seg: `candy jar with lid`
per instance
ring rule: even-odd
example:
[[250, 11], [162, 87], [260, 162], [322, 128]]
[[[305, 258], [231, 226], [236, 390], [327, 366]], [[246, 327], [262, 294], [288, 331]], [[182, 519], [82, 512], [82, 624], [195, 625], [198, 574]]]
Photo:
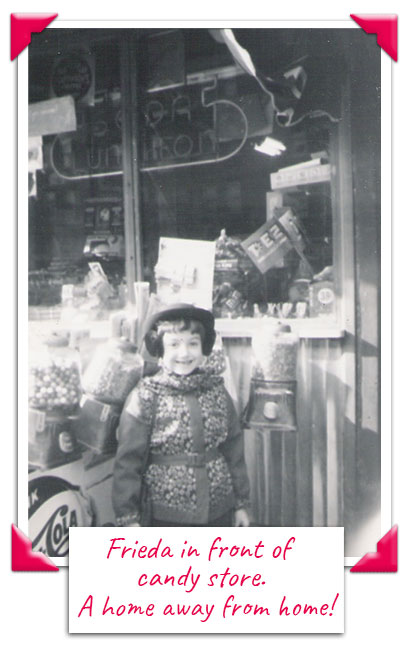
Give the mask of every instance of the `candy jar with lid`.
[[296, 373], [297, 357], [299, 342], [298, 336], [292, 332], [290, 326], [281, 322], [275, 324], [271, 324], [265, 319], [255, 332], [252, 338], [253, 364], [253, 368], [252, 377], [269, 381], [292, 382], [296, 380]]
[[104, 344], [99, 346], [85, 371], [82, 384], [84, 392], [99, 401], [109, 404], [123, 404], [129, 393], [140, 379], [142, 375], [144, 362], [135, 345], [126, 338], [120, 337], [112, 337]]
[[81, 396], [80, 361], [79, 353], [69, 346], [69, 339], [66, 335], [52, 334], [43, 344], [32, 357], [32, 362], [30, 368], [29, 391], [29, 406], [34, 409], [55, 413], [69, 414], [75, 412], [78, 408]]

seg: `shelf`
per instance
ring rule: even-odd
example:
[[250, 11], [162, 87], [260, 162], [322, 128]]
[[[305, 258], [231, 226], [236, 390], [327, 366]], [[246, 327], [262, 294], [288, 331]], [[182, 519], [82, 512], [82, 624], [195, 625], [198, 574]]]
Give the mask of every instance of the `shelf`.
[[[335, 321], [316, 318], [282, 320], [264, 317], [262, 318], [225, 318], [217, 319], [215, 324], [217, 332], [224, 338], [251, 338], [256, 328], [268, 322], [270, 326], [282, 321], [290, 326], [293, 332], [298, 334], [301, 339], [339, 339], [344, 337], [345, 331]], [[74, 322], [70, 324], [52, 320], [39, 320], [29, 321], [31, 335], [43, 336], [56, 328], [63, 329], [89, 329], [91, 339], [103, 339], [109, 337], [111, 326], [109, 320], [92, 321], [80, 323]]]
[[312, 318], [280, 320], [276, 318], [264, 318], [239, 318], [233, 319], [221, 318], [216, 320], [216, 329], [223, 338], [251, 338], [255, 329], [267, 322], [269, 322], [270, 327], [280, 321], [290, 326], [293, 332], [298, 334], [301, 339], [338, 339], [344, 337], [345, 331], [335, 321], [316, 318]]
[[44, 320], [29, 320], [29, 336], [32, 342], [41, 343], [51, 332], [56, 331], [88, 330], [90, 338], [94, 340], [103, 340], [109, 338], [111, 334], [111, 324], [109, 320], [89, 321], [80, 322], [76, 321], [69, 322], [51, 318]]

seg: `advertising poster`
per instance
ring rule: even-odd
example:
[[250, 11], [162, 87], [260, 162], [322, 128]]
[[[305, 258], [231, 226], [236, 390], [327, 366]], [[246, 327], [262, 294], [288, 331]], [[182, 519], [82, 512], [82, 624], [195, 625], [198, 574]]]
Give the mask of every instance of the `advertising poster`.
[[[401, 6], [392, 6], [388, 15], [378, 2], [335, 8], [294, 2], [288, 7], [208, 6], [202, 9], [165, 6], [85, 9], [75, 1], [54, 6], [36, 5], [34, 13], [10, 6], [3, 14], [4, 153], [5, 245], [1, 261], [3, 297], [2, 344], [4, 408], [1, 557], [2, 561], [4, 638], [18, 646], [60, 651], [161, 646], [174, 650], [256, 646], [261, 652], [278, 645], [289, 651], [381, 649], [394, 640], [402, 649], [405, 458], [402, 410], [404, 351], [403, 231], [404, 73]], [[117, 407], [92, 394], [76, 398], [73, 363], [44, 374], [35, 388], [37, 406], [27, 411], [32, 391], [29, 362], [47, 320], [59, 338], [78, 306], [82, 316], [68, 335], [86, 370], [94, 342], [108, 346], [102, 323], [140, 339], [142, 334], [123, 311], [137, 280], [149, 282], [150, 307], [181, 291], [182, 301], [213, 311], [223, 349], [203, 354], [200, 365], [221, 365], [223, 353], [241, 428], [250, 494], [250, 503], [232, 504], [232, 522], [200, 517], [215, 514], [216, 501], [227, 503], [228, 479], [220, 489], [222, 458], [210, 448], [168, 461], [157, 447], [154, 495], [142, 498], [143, 509], [152, 504], [156, 520], [144, 526], [138, 514], [117, 516], [117, 427], [124, 409], [142, 424], [145, 414], [136, 399]], [[360, 58], [347, 67], [323, 62], [329, 44], [314, 57], [298, 56], [279, 69], [265, 65], [270, 51], [276, 62], [281, 41], [289, 54], [312, 49], [322, 33], [345, 61], [356, 40], [365, 38], [372, 55], [364, 77]], [[115, 85], [115, 58], [103, 66], [104, 89], [98, 84], [104, 39], [118, 29], [128, 44], [133, 30], [154, 36], [144, 54], [147, 68], [131, 69], [134, 53], [121, 45], [120, 75]], [[50, 100], [68, 94], [63, 113], [68, 131], [28, 135], [29, 96], [42, 99], [45, 87]], [[216, 43], [222, 64], [213, 81], [206, 73], [214, 65], [203, 49], [188, 69], [191, 41], [177, 36], [184, 30], [206, 30], [201, 43]], [[197, 507], [190, 525], [163, 521], [163, 505], [173, 519], [187, 492], [183, 464], [196, 484]], [[147, 96], [140, 137], [130, 103], [121, 105], [121, 84], [132, 91], [144, 82]], [[84, 283], [73, 263], [81, 258], [103, 270], [103, 279], [90, 298], [82, 294]], [[221, 431], [230, 411], [220, 389], [201, 422]], [[280, 360], [261, 329], [270, 317], [285, 349]], [[275, 215], [301, 219], [296, 241], [287, 228], [271, 230]], [[254, 30], [282, 30], [263, 51], [252, 47]], [[169, 403], [162, 405], [153, 433], [164, 434], [172, 417]], [[77, 410], [55, 418], [51, 410], [55, 401], [77, 402]], [[12, 14], [49, 23], [18, 30]], [[306, 142], [291, 137], [302, 123], [308, 125]], [[133, 386], [141, 378], [139, 353], [127, 347], [138, 367]], [[39, 54], [41, 42], [53, 50], [54, 62]], [[253, 157], [282, 156], [264, 168]], [[200, 422], [190, 408], [194, 446]], [[180, 415], [174, 432], [184, 437], [185, 414]], [[104, 248], [89, 246], [97, 238], [112, 238]], [[83, 35], [87, 29], [95, 47], [85, 49]], [[287, 353], [298, 355], [297, 378]], [[70, 55], [60, 30], [70, 30]], [[288, 155], [276, 137], [287, 133]], [[255, 357], [245, 358], [256, 333]], [[51, 282], [59, 274], [65, 281], [63, 289]], [[279, 194], [274, 206], [267, 198], [272, 190]], [[143, 145], [134, 159], [136, 134]], [[121, 136], [132, 125], [128, 144]], [[230, 467], [238, 462], [221, 452]], [[303, 154], [310, 142], [311, 162]], [[315, 173], [328, 165], [328, 175]]]

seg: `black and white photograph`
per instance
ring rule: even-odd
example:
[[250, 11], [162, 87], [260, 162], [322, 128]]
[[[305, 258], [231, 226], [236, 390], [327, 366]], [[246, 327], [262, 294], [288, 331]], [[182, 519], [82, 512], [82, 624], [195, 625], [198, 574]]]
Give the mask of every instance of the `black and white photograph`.
[[381, 218], [383, 113], [381, 97], [389, 60], [372, 36], [354, 25], [278, 26], [276, 22], [255, 27], [241, 21], [235, 27], [171, 24], [165, 26], [48, 28], [32, 35], [28, 51], [28, 373], [27, 422], [28, 481], [27, 534], [35, 550], [63, 563], [69, 552], [69, 527], [144, 526], [345, 527], [345, 558], [356, 559], [373, 550], [382, 535], [383, 493], [391, 484], [382, 467], [381, 398]]

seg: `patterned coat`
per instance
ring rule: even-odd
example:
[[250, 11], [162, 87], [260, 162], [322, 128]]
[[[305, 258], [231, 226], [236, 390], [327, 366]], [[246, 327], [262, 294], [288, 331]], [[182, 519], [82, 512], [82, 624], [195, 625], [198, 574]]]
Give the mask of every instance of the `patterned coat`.
[[224, 386], [222, 377], [202, 368], [187, 376], [180, 376], [160, 369], [154, 376], [143, 378], [130, 395], [123, 410], [119, 426], [119, 443], [114, 467], [113, 502], [118, 526], [140, 521], [142, 479], [144, 474], [152, 504], [153, 518], [185, 524], [205, 524], [230, 510], [248, 505], [249, 485], [244, 459], [242, 432], [233, 403]]

